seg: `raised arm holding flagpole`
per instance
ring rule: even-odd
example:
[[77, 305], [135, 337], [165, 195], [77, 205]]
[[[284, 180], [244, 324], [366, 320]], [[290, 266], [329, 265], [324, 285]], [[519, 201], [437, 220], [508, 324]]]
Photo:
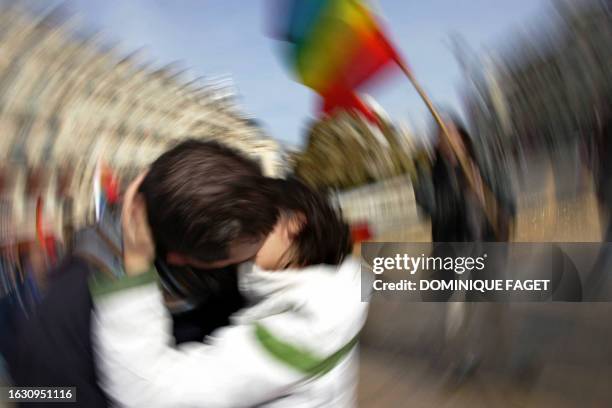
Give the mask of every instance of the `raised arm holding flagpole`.
[[497, 208], [498, 204], [495, 196], [488, 186], [482, 182], [479, 174], [456, 141], [450, 135], [444, 121], [408, 66], [395, 49], [383, 31], [380, 23], [367, 5], [362, 0], [289, 0], [284, 3], [278, 37], [291, 45], [286, 51], [287, 60], [299, 81], [319, 94], [323, 101], [321, 110], [322, 114], [331, 114], [340, 109], [357, 111], [369, 120], [375, 122], [377, 118], [356, 94], [358, 90], [388, 68], [398, 67], [408, 78], [426, 105], [445, 136], [465, 175], [469, 186], [476, 194], [494, 231], [498, 235]]

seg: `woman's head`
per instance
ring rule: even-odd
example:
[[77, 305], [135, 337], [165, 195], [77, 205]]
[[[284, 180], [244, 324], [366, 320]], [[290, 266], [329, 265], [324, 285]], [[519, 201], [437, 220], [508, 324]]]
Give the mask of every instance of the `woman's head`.
[[447, 159], [454, 159], [455, 154], [451, 147], [451, 143], [447, 138], [452, 138], [452, 144], [462, 150], [471, 158], [477, 157], [472, 139], [458, 116], [454, 114], [447, 114], [443, 120], [448, 134], [445, 134], [437, 123], [434, 125], [437, 132], [437, 149], [438, 153], [443, 155]]
[[274, 229], [268, 236], [263, 246], [258, 253], [255, 262], [260, 268], [268, 270], [277, 270], [292, 267], [296, 268], [319, 264], [339, 264], [352, 251], [352, 245], [349, 227], [342, 219], [341, 215], [335, 210], [326, 196], [314, 191], [296, 179], [277, 180], [280, 217]]

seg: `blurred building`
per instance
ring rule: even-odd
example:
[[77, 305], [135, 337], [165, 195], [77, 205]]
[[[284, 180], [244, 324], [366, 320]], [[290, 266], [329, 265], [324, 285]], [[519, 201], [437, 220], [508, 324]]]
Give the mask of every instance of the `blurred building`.
[[14, 3], [0, 9], [0, 159], [3, 164], [2, 195], [15, 197], [13, 215], [21, 213], [19, 200], [27, 201], [22, 174], [27, 174], [32, 169], [41, 169], [44, 188], [57, 186], [57, 175], [69, 174], [63, 194], [72, 198], [75, 222], [83, 222], [91, 209], [92, 179], [98, 162], [102, 160], [121, 174], [131, 175], [150, 162], [169, 145], [185, 137], [219, 141], [242, 151], [257, 160], [269, 175], [278, 175], [284, 171], [283, 154], [280, 144], [265, 135], [261, 128], [239, 109], [235, 101], [233, 88], [227, 78], [203, 83], [199, 81], [186, 82], [173, 65], [154, 70], [140, 61], [138, 53], [123, 58], [98, 35], [83, 36], [76, 34], [74, 21], [61, 17], [58, 11], [42, 16], [30, 14]]
[[525, 27], [521, 34], [509, 44], [503, 44], [495, 55], [462, 62], [467, 77], [471, 82], [466, 100], [466, 107], [476, 134], [486, 144], [500, 144], [512, 149], [538, 150], [559, 147], [581, 136], [589, 136], [596, 131], [597, 117], [609, 103], [612, 90], [612, 31], [609, 0], [587, 0], [583, 1], [557, 1], [544, 13], [537, 27]]

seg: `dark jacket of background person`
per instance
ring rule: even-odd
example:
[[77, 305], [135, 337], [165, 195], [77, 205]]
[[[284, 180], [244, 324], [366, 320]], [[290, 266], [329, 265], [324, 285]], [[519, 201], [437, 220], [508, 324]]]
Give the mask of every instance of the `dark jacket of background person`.
[[[111, 234], [103, 234], [100, 230], [87, 229], [78, 233], [74, 252], [53, 272], [49, 289], [35, 314], [23, 323], [8, 355], [8, 362], [13, 383], [17, 386], [72, 386], [77, 388], [77, 403], [66, 403], [65, 406], [100, 407], [108, 406], [107, 398], [98, 385], [90, 335], [91, 315], [93, 304], [89, 286], [91, 276], [100, 269], [113, 270], [121, 262], [117, 252], [120, 236]], [[177, 342], [198, 341], [218, 327], [228, 324], [228, 316], [242, 306], [242, 299], [238, 292], [236, 270], [225, 269], [223, 280], [206, 283], [215, 293], [195, 308], [174, 316], [174, 332]], [[64, 406], [59, 403], [51, 403], [53, 407]], [[44, 405], [34, 404], [39, 407]]]
[[[597, 197], [601, 206], [607, 213], [608, 218], [612, 212], [612, 160], [610, 159], [612, 156], [612, 127], [611, 120], [608, 118], [603, 126], [597, 141], [597, 162], [596, 187]], [[608, 229], [605, 240], [609, 242], [612, 238], [609, 225], [603, 227]]]
[[432, 241], [439, 242], [505, 241], [509, 239], [510, 227], [516, 212], [515, 194], [513, 190], [507, 173], [500, 168], [487, 171], [481, 164], [475, 144], [464, 128], [458, 124], [457, 128], [466, 148], [468, 158], [476, 165], [485, 188], [488, 188], [497, 200], [497, 218], [496, 222], [497, 232], [493, 227], [487, 217], [483, 207], [471, 187], [463, 170], [458, 163], [454, 164], [448, 161], [437, 148], [433, 163], [431, 176], [432, 180], [432, 201], [429, 205], [432, 227]]
[[[489, 189], [497, 200], [497, 211], [496, 230], [492, 225], [486, 214], [482, 204], [470, 185], [464, 172], [457, 159], [454, 164], [437, 147], [432, 165], [429, 193], [425, 190], [416, 196], [426, 199], [424, 207], [431, 217], [432, 240], [434, 243], [432, 257], [452, 257], [473, 255], [463, 251], [471, 251], [469, 246], [453, 246], [445, 243], [507, 241], [510, 236], [510, 226], [513, 221], [515, 210], [514, 194], [510, 186], [510, 180], [503, 186], [493, 184], [493, 180], [499, 181], [503, 174], [486, 174], [479, 160], [475, 145], [465, 130], [460, 126], [456, 126], [466, 149], [466, 154], [478, 170], [484, 187]], [[433, 294], [427, 293], [423, 296], [425, 301], [448, 301], [453, 291], [443, 291]], [[456, 275], [443, 270], [434, 272], [430, 279], [451, 280]], [[501, 263], [505, 259], [504, 248], [496, 248], [500, 251], [495, 258]], [[474, 298], [473, 294], [468, 294], [468, 298]], [[427, 187], [424, 182], [420, 188]], [[495, 248], [488, 248], [489, 252]]]
[[[88, 291], [88, 278], [93, 270], [92, 266], [82, 259], [75, 257], [67, 260], [53, 273], [54, 277], [47, 294], [32, 317], [24, 321], [17, 335], [12, 349], [8, 356], [8, 362], [14, 386], [68, 386], [77, 388], [77, 403], [66, 403], [65, 406], [99, 407], [107, 406], [106, 398], [97, 385], [90, 336], [90, 315], [93, 303]], [[49, 403], [56, 407], [65, 405], [60, 403]], [[39, 403], [31, 406], [41, 406]]]
[[432, 172], [435, 204], [431, 215], [432, 233], [432, 242], [460, 242], [481, 240], [484, 234], [484, 229], [488, 224], [482, 208], [477, 208], [480, 204], [470, 191], [469, 185], [460, 167], [454, 166], [438, 154], [435, 161]]

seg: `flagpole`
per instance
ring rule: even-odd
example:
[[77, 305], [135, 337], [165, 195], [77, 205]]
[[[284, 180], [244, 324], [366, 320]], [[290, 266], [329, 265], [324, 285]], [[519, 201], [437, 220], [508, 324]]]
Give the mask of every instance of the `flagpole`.
[[[424, 90], [420, 85], [407, 65], [403, 61], [399, 60], [397, 62], [400, 68], [408, 78], [426, 105], [448, 141], [451, 149], [457, 158], [471, 188], [477, 193], [478, 187], [464, 153], [462, 151], [457, 144], [455, 139], [451, 137], [447, 128], [439, 113]], [[497, 219], [497, 199], [493, 193], [483, 181], [482, 185], [483, 193], [483, 197], [479, 199], [486, 216], [493, 229], [496, 236], [499, 237], [499, 233]]]

